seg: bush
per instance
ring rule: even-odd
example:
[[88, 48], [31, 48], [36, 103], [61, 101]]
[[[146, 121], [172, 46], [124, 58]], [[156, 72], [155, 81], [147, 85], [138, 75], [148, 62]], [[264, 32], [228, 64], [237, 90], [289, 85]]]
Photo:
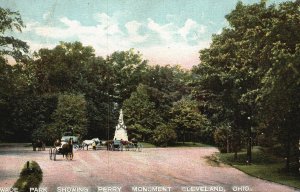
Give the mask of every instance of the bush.
[[153, 143], [158, 146], [166, 147], [167, 146], [175, 143], [177, 138], [176, 132], [170, 127], [164, 124], [159, 126], [155, 129], [153, 136]]
[[20, 174], [20, 176], [19, 178], [14, 185], [13, 188], [18, 188], [18, 191], [21, 192], [26, 192], [30, 191], [30, 188], [38, 188], [40, 184], [42, 181], [43, 174], [41, 169], [37, 162], [33, 161], [27, 161], [24, 166]]
[[221, 153], [223, 153], [227, 152], [227, 140], [228, 136], [230, 133], [228, 129], [224, 128], [220, 127], [222, 128], [216, 129], [216, 131], [214, 133], [214, 138], [216, 145], [217, 143], [218, 149], [219, 149]]

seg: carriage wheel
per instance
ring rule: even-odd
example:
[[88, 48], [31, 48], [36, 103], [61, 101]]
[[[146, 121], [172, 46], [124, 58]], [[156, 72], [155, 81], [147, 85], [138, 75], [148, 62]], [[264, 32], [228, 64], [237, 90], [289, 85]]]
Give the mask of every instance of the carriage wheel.
[[53, 156], [53, 160], [56, 161], [56, 159], [57, 149], [55, 147], [52, 151]]
[[52, 148], [50, 148], [49, 151], [49, 157], [51, 161], [52, 159]]

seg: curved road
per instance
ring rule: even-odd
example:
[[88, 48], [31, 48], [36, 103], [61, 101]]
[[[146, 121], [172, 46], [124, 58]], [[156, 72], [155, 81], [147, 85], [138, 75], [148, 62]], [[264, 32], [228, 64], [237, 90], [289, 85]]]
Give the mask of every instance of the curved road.
[[[172, 187], [173, 191], [182, 191], [182, 187], [197, 186], [220, 186], [227, 191], [233, 191], [233, 186], [239, 186], [242, 191], [249, 191], [249, 187], [254, 192], [292, 192], [297, 190], [286, 186], [251, 177], [231, 167], [226, 166], [216, 167], [207, 164], [205, 157], [218, 151], [214, 148], [210, 147], [196, 148], [153, 148], [145, 149], [141, 152], [127, 151], [122, 152], [101, 150], [95, 151], [74, 151], [74, 160], [68, 161], [62, 158], [62, 156], [57, 156], [58, 161], [49, 161], [48, 151], [38, 151], [34, 152], [29, 148], [21, 147], [0, 147], [0, 187], [11, 187], [16, 180], [22, 167], [27, 160], [34, 160], [38, 162], [43, 171], [43, 182], [41, 187], [48, 187], [48, 192], [57, 191], [57, 187], [88, 187], [90, 191], [97, 191], [97, 186], [118, 186], [122, 187], [122, 191], [131, 191], [131, 186], [163, 186]], [[184, 188], [191, 190], [193, 188]]]

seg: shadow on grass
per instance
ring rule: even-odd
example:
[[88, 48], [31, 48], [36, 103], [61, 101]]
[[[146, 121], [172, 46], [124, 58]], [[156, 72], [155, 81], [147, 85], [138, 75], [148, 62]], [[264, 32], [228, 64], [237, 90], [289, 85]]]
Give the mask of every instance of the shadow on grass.
[[[220, 153], [216, 154], [219, 161], [226, 164], [230, 165], [252, 176], [262, 179], [278, 183], [296, 188], [300, 189], [300, 174], [289, 174], [283, 171], [285, 164], [284, 159], [276, 157], [266, 152], [263, 148], [259, 147], [255, 147], [252, 152], [252, 158], [253, 160], [251, 165], [246, 164], [247, 156], [246, 150], [239, 153], [238, 152], [238, 156], [237, 160], [234, 160], [234, 153]], [[211, 156], [210, 159], [214, 159]]]

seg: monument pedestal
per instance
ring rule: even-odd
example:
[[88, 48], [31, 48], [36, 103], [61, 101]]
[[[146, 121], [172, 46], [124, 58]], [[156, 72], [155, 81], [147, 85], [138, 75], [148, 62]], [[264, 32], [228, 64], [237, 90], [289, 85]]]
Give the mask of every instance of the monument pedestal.
[[123, 118], [123, 113], [121, 108], [120, 113], [119, 119], [118, 121], [118, 125], [116, 127], [115, 134], [113, 139], [115, 140], [119, 140], [128, 141], [127, 129], [124, 123]]

